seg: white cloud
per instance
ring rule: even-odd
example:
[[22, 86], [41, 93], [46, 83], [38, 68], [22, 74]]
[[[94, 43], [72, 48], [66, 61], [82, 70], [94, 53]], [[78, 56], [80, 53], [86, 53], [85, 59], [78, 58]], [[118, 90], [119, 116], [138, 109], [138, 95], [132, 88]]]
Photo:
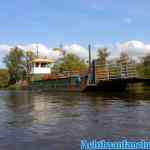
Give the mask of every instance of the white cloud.
[[129, 55], [130, 56], [134, 58], [142, 57], [148, 54], [150, 54], [150, 44], [146, 44], [140, 41], [139, 41], [131, 40], [133, 41], [129, 41], [122, 43], [120, 43], [116, 44], [116, 50], [117, 48], [119, 52], [124, 51], [128, 53]]
[[140, 58], [146, 56], [144, 55], [150, 54], [150, 44], [146, 44], [140, 41], [133, 40], [129, 41], [120, 43], [112, 44], [103, 45], [99, 44], [101, 45], [96, 48], [101, 47], [107, 47], [109, 52], [110, 52], [110, 57], [109, 57], [110, 59], [114, 58], [119, 57], [120, 53], [123, 51], [128, 53], [128, 55], [134, 59], [136, 59], [136, 60]]
[[22, 45], [18, 45], [16, 46], [26, 51], [30, 50], [34, 52], [36, 55], [37, 53], [37, 49], [38, 51], [39, 56], [44, 57], [50, 58], [51, 59], [56, 60], [61, 57], [62, 57], [62, 53], [58, 51], [54, 51], [52, 48], [48, 48], [46, 45], [42, 44], [38, 43], [40, 44], [37, 44], [33, 43], [35, 44]]
[[131, 24], [133, 22], [132, 18], [126, 18], [122, 21], [127, 24]]
[[88, 56], [88, 50], [81, 46], [76, 44], [71, 44], [73, 45], [68, 45], [64, 46], [64, 49], [66, 53], [72, 53], [78, 56], [83, 59], [87, 58]]
[[[96, 47], [94, 48], [92, 50], [92, 58], [95, 58], [97, 54], [97, 53], [95, 50], [95, 48], [102, 47], [108, 47], [110, 54], [111, 52], [110, 58], [114, 58], [119, 56], [121, 51], [124, 51], [128, 53], [130, 57], [137, 59], [137, 58], [142, 57], [148, 54], [150, 54], [150, 44], [146, 44], [140, 41], [139, 41], [131, 40], [133, 41], [122, 42], [124, 43], [109, 44], [105, 46], [100, 44], [96, 45]], [[85, 48], [81, 46], [76, 44], [71, 44], [73, 45], [64, 45], [64, 49], [67, 54], [72, 53], [78, 56], [83, 59], [88, 59], [88, 50]], [[42, 44], [38, 44], [39, 55], [50, 58], [54, 60], [58, 60], [57, 59], [62, 57], [62, 53], [58, 51], [54, 51], [52, 48], [48, 48], [48, 47]], [[9, 45], [3, 45], [0, 45], [0, 67], [2, 67], [5, 65], [1, 62], [3, 62], [3, 58], [9, 51], [13, 46]], [[18, 45], [18, 47], [24, 50], [31, 50], [36, 53], [37, 47], [37, 45], [35, 44], [29, 44], [27, 45]]]
[[11, 47], [12, 46], [6, 45], [0, 45], [0, 54], [7, 54], [7, 53]]
[[[38, 44], [38, 47], [39, 55], [45, 57], [45, 56], [52, 59], [57, 60], [57, 59], [62, 57], [62, 55], [63, 57], [62, 52], [58, 51], [54, 51], [53, 48], [49, 48], [46, 46], [42, 44]], [[63, 48], [66, 53], [67, 54], [72, 53], [84, 59], [85, 58], [88, 56], [88, 51], [84, 48], [79, 45], [75, 44], [71, 44], [73, 45], [64, 45]], [[25, 46], [26, 51], [27, 50], [31, 50], [36, 53], [37, 51], [37, 44], [32, 44]]]
[[[46, 57], [54, 60], [54, 61], [62, 57], [63, 57], [62, 52], [58, 51], [54, 51], [53, 48], [49, 48], [46, 46], [42, 44], [30, 44], [26, 45], [16, 45], [20, 48], [26, 51], [28, 50], [32, 50], [33, 52], [37, 53], [37, 47], [38, 45], [38, 50], [39, 56]], [[85, 48], [81, 46], [76, 44], [71, 44], [73, 45], [66, 45], [63, 47], [65, 51], [67, 54], [72, 53], [78, 56], [83, 59], [86, 59], [88, 56], [88, 52], [86, 48], [85, 50]], [[3, 66], [5, 65], [2, 63], [3, 59], [3, 58], [9, 51], [13, 46], [5, 45], [0, 45], [0, 66], [4, 67]]]

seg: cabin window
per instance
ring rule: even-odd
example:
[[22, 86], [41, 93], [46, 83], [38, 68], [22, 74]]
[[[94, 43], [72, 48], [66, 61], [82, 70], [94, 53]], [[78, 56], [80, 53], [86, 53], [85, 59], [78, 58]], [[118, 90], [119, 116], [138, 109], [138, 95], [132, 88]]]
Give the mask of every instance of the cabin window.
[[35, 66], [38, 67], [39, 67], [39, 63], [36, 63]]
[[41, 67], [46, 67], [47, 64], [45, 63], [41, 63]]

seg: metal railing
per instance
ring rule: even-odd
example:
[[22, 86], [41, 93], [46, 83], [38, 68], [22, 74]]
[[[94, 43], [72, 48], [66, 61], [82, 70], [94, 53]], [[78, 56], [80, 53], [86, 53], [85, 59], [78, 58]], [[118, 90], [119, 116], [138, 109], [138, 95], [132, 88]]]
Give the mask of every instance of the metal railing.
[[131, 63], [127, 63], [129, 64], [114, 64], [100, 65], [96, 64], [95, 69], [95, 75], [96, 81], [103, 80], [110, 80], [122, 78], [133, 78], [137, 76], [136, 69], [136, 65]]

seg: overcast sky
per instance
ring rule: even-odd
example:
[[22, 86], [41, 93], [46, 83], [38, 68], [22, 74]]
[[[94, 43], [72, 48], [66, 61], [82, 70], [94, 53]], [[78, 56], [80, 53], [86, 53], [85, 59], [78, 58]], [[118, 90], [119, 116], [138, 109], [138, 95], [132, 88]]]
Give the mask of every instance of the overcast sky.
[[[66, 48], [66, 46], [71, 47], [75, 52], [74, 48], [78, 48], [78, 53], [80, 45], [82, 51], [84, 46], [85, 50], [87, 45], [90, 41], [92, 43], [94, 48], [98, 46], [108, 46], [111, 50], [114, 56], [119, 53], [120, 49], [123, 49], [129, 51], [132, 56], [134, 51], [138, 56], [150, 51], [150, 10], [149, 8], [150, 4], [150, 0], [2, 0], [0, 6], [1, 13], [0, 14], [0, 60], [6, 54], [11, 46], [18, 45], [31, 45], [37, 43], [44, 45], [48, 51], [52, 47], [58, 46], [61, 42]], [[1, 62], [0, 66], [4, 66]], [[80, 53], [85, 54], [84, 52]]]

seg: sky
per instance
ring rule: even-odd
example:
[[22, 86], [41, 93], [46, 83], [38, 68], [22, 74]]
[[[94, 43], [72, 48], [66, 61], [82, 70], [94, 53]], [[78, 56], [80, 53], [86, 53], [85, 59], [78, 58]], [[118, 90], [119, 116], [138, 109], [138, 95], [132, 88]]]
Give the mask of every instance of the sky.
[[[48, 50], [53, 47], [56, 47], [62, 44], [66, 47], [81, 47], [81, 52], [90, 42], [93, 46], [93, 48], [101, 46], [106, 46], [111, 47], [111, 51], [116, 55], [121, 48], [131, 51], [131, 49], [139, 54], [146, 51], [150, 51], [150, 10], [149, 8], [150, 4], [150, 0], [82, 0], [1, 0], [0, 9], [1, 10], [0, 17], [0, 59], [2, 60], [3, 55], [7, 53], [9, 48], [15, 45], [31, 45], [37, 43], [43, 46]], [[0, 66], [4, 66], [1, 60]]]

